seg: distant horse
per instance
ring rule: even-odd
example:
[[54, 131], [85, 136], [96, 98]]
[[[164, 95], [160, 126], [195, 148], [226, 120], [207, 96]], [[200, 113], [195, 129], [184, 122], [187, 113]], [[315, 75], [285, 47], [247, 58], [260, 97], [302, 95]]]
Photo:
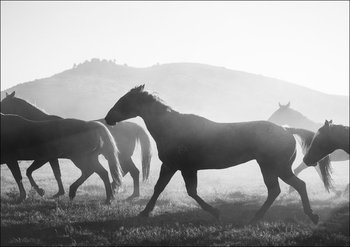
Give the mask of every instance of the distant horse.
[[[269, 121], [279, 125], [287, 125], [294, 128], [298, 128], [299, 130], [298, 133], [293, 133], [300, 137], [297, 139], [301, 145], [304, 156], [310, 144], [315, 131], [323, 124], [313, 122], [309, 119], [299, 112], [291, 108], [289, 103], [285, 105], [279, 104], [279, 109], [272, 114], [268, 120]], [[333, 153], [329, 154], [330, 161], [344, 161], [349, 160], [349, 154], [348, 154], [342, 150], [335, 150]], [[297, 175], [302, 171], [309, 167], [302, 162], [294, 171], [295, 175]], [[315, 168], [319, 175], [322, 180], [324, 181], [322, 173], [316, 163]], [[303, 129], [310, 130], [308, 131], [303, 131], [299, 129]], [[326, 189], [328, 187], [325, 185]], [[322, 162], [326, 162], [325, 160]]]
[[[334, 150], [339, 149], [343, 150], [349, 154], [349, 126], [338, 125], [332, 124], [332, 120], [328, 121], [326, 120], [324, 124], [317, 132], [314, 136], [311, 143], [309, 148], [304, 156], [303, 160], [306, 165], [313, 165], [319, 160], [325, 157], [329, 154], [333, 152]], [[349, 184], [348, 184], [345, 191], [349, 191]]]
[[103, 166], [99, 163], [98, 157], [101, 153], [106, 159], [107, 158], [114, 185], [121, 185], [121, 172], [117, 156], [118, 151], [113, 138], [108, 130], [103, 124], [92, 121], [85, 121], [73, 119], [64, 119], [45, 121], [32, 121], [17, 115], [5, 114], [1, 113], [1, 164], [7, 164], [13, 175], [18, 185], [20, 192], [20, 200], [22, 200], [27, 196], [23, 186], [21, 173], [18, 164], [18, 160], [34, 160], [45, 163], [46, 161], [59, 158], [66, 158], [71, 159], [76, 166], [81, 170], [82, 174], [70, 187], [69, 194], [70, 199], [74, 198], [78, 188], [92, 173], [96, 172], [104, 182], [107, 197], [106, 202], [109, 203], [113, 198], [112, 188], [109, 180], [108, 173]]
[[[139, 183], [139, 171], [131, 157], [135, 149], [135, 145], [138, 140], [140, 142], [142, 157], [142, 173], [144, 181], [148, 179], [149, 175], [151, 155], [150, 140], [144, 129], [135, 123], [127, 122], [123, 122], [113, 127], [107, 126], [117, 145], [119, 151], [118, 155], [119, 161], [123, 171], [123, 176], [130, 172], [134, 183], [134, 192], [129, 198], [129, 199], [140, 196]], [[38, 121], [61, 119], [61, 117], [49, 115], [28, 102], [22, 99], [15, 97], [15, 91], [10, 94], [6, 93], [6, 97], [1, 102], [1, 112], [8, 114], [16, 114], [31, 120]], [[57, 159], [53, 159], [49, 161], [58, 184], [59, 190], [57, 194], [52, 197], [57, 197], [64, 194], [64, 188], [62, 184], [61, 175], [59, 164]], [[40, 161], [34, 161], [32, 165], [27, 170], [27, 175], [31, 184], [40, 195], [44, 195], [44, 190], [39, 187], [32, 178], [32, 172], [39, 168], [47, 162]], [[104, 119], [96, 120], [104, 123]]]
[[197, 171], [204, 169], [223, 169], [256, 159], [260, 167], [268, 193], [267, 199], [252, 220], [254, 222], [262, 218], [280, 193], [279, 178], [295, 188], [299, 192], [306, 215], [316, 224], [319, 218], [311, 209], [305, 183], [293, 174], [291, 167], [296, 155], [295, 140], [293, 136], [283, 128], [267, 121], [261, 121], [234, 123], [217, 123], [196, 115], [179, 113], [163, 103], [155, 96], [144, 91], [144, 85], [132, 89], [118, 100], [108, 113], [105, 118], [107, 124], [113, 125], [120, 121], [139, 116], [144, 120], [147, 128], [156, 142], [160, 160], [163, 162], [158, 180], [155, 186], [153, 195], [140, 216], [148, 216], [153, 209], [157, 199], [176, 171], [180, 170], [184, 179], [188, 195], [192, 197], [203, 209], [219, 219], [220, 211], [206, 203], [197, 193]]

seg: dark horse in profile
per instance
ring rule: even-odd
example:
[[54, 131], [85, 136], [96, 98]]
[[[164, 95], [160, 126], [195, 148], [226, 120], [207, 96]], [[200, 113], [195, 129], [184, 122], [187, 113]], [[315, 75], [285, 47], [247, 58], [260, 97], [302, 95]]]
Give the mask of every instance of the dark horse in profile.
[[332, 124], [332, 120], [328, 121], [326, 120], [324, 124], [315, 134], [311, 142], [310, 146], [305, 155], [303, 159], [306, 165], [312, 165], [324, 157], [338, 149], [343, 150], [349, 154], [349, 128], [348, 126]]
[[[74, 119], [62, 119], [46, 121], [32, 121], [17, 115], [7, 114], [1, 113], [1, 164], [7, 164], [13, 175], [18, 185], [20, 192], [20, 201], [26, 197], [26, 193], [23, 187], [21, 173], [18, 164], [18, 160], [30, 160], [45, 161], [60, 158], [69, 158], [81, 170], [82, 174], [70, 187], [69, 193], [70, 199], [73, 199], [79, 186], [91, 175], [96, 172], [104, 182], [107, 197], [106, 202], [109, 203], [113, 198], [113, 194], [112, 187], [121, 185], [121, 171], [117, 156], [118, 151], [113, 138], [107, 128], [102, 123], [91, 121], [85, 121]], [[101, 153], [107, 160], [113, 180], [114, 186], [110, 184], [107, 170], [99, 163], [98, 157]]]
[[306, 215], [316, 224], [319, 218], [311, 209], [306, 189], [306, 184], [292, 173], [291, 167], [296, 155], [295, 138], [282, 127], [267, 121], [258, 121], [234, 123], [217, 123], [196, 115], [179, 113], [163, 103], [155, 96], [144, 91], [144, 84], [131, 90], [118, 100], [108, 113], [105, 118], [107, 124], [113, 125], [120, 121], [139, 116], [144, 120], [149, 131], [156, 142], [160, 159], [163, 163], [161, 167], [159, 178], [155, 186], [153, 195], [145, 208], [140, 214], [147, 217], [153, 209], [157, 199], [176, 171], [180, 170], [184, 179], [187, 192], [203, 209], [219, 219], [220, 211], [206, 203], [197, 193], [197, 171], [204, 169], [221, 169], [230, 167], [256, 159], [260, 167], [268, 193], [267, 199], [258, 211], [252, 221], [254, 222], [262, 218], [280, 193], [279, 178], [296, 189], [300, 195]]
[[[151, 155], [150, 140], [147, 134], [143, 128], [136, 124], [131, 122], [124, 122], [112, 127], [105, 125], [113, 136], [119, 150], [118, 157], [123, 172], [123, 176], [130, 172], [131, 177], [133, 178], [134, 186], [134, 192], [129, 198], [137, 197], [140, 195], [139, 184], [139, 171], [131, 157], [133, 155], [137, 141], [140, 142], [142, 157], [142, 173], [144, 181], [148, 179], [150, 167]], [[30, 120], [37, 121], [58, 120], [63, 118], [53, 115], [49, 115], [23, 99], [15, 97], [15, 91], [10, 94], [6, 93], [6, 97], [1, 102], [1, 112], [7, 114], [15, 114]], [[58, 159], [52, 159], [50, 160], [35, 160], [29, 168], [28, 168], [26, 173], [32, 186], [41, 196], [44, 195], [44, 190], [37, 185], [32, 177], [32, 172], [39, 168], [49, 161], [58, 184], [59, 192], [52, 197], [57, 197], [64, 194], [64, 189], [61, 178], [61, 174]], [[103, 119], [97, 121], [104, 123]]]
[[[348, 153], [350, 148], [349, 143], [349, 126], [339, 125], [332, 124], [332, 120], [328, 121], [326, 120], [324, 124], [315, 134], [311, 142], [310, 146], [305, 155], [303, 159], [304, 163], [309, 166], [314, 164], [318, 161], [326, 157], [331, 153], [338, 149], [340, 149]], [[349, 191], [349, 183], [346, 188], [344, 193]]]

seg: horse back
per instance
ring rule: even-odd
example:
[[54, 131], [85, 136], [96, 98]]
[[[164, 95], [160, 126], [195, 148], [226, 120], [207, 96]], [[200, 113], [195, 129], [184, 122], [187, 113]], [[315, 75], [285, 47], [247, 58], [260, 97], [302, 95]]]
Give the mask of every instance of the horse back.
[[191, 116], [189, 120], [172, 126], [170, 124], [168, 131], [156, 139], [159, 157], [164, 162], [169, 163], [171, 162], [181, 164], [184, 166], [192, 165], [199, 169], [218, 168], [224, 168], [246, 162], [253, 159], [273, 159], [282, 152], [287, 152], [292, 155], [295, 148], [295, 141], [292, 135], [288, 133], [285, 129], [277, 125], [267, 121], [258, 121], [235, 123], [218, 123], [207, 120], [201, 117]]
[[1, 141], [1, 159], [3, 160], [7, 159], [26, 160], [40, 159], [61, 158], [69, 158], [75, 155], [84, 155], [98, 149], [102, 145], [98, 130], [104, 127], [96, 123], [73, 119], [59, 119], [61, 120], [43, 121], [38, 122], [32, 121], [26, 121], [15, 124], [2, 126], [1, 131], [2, 136]]

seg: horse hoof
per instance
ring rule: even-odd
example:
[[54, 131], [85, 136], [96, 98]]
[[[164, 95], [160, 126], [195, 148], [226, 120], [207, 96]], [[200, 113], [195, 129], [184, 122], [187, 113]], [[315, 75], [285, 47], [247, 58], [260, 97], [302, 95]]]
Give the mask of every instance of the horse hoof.
[[43, 189], [39, 188], [38, 187], [37, 192], [41, 197], [44, 196], [45, 192]]
[[131, 201], [136, 198], [140, 196], [138, 195], [133, 195], [129, 196], [126, 200], [127, 201]]
[[25, 194], [24, 196], [20, 196], [16, 201], [18, 203], [22, 203], [27, 197]]
[[59, 192], [57, 193], [50, 198], [55, 199], [65, 194], [64, 192]]
[[70, 201], [72, 201], [75, 197], [75, 195], [70, 195], [72, 194], [69, 195]]
[[139, 214], [140, 217], [146, 217], [144, 218], [149, 217], [149, 213], [144, 211], [143, 211], [140, 213]]
[[107, 205], [111, 205], [112, 199], [106, 199], [105, 204]]
[[317, 225], [319, 220], [319, 216], [316, 214], [312, 214], [310, 217], [311, 221], [316, 225]]

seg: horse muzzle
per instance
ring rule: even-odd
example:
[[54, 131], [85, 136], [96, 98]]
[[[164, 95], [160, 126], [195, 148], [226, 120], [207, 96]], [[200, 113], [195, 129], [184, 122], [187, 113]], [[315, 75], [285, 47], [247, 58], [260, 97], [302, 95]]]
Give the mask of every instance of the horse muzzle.
[[303, 161], [307, 166], [316, 166], [317, 164], [317, 162], [312, 162], [308, 156], [304, 156]]
[[104, 119], [106, 124], [108, 125], [112, 125], [112, 126], [116, 125], [116, 122], [118, 122], [113, 119], [112, 118], [108, 113], [107, 115]]

